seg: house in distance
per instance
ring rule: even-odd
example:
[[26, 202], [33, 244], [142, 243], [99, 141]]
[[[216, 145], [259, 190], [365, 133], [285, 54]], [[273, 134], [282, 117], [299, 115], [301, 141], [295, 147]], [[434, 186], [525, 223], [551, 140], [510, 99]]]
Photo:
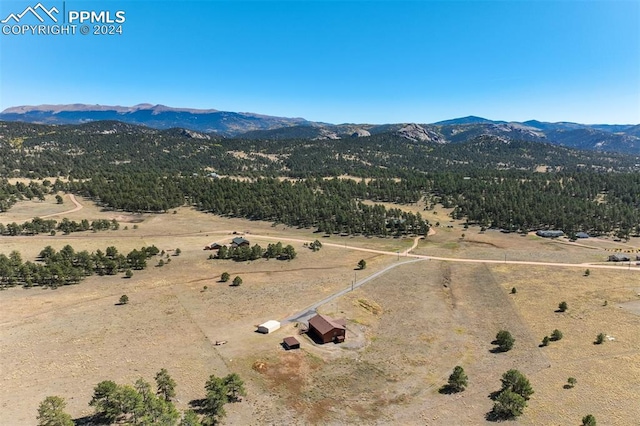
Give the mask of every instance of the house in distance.
[[626, 255], [620, 254], [609, 255], [608, 261], [617, 262], [626, 262], [630, 261], [630, 257]]
[[236, 237], [232, 239], [231, 246], [232, 248], [249, 246], [250, 244], [250, 242], [244, 238], [240, 237]]
[[331, 342], [340, 343], [344, 341], [346, 336], [346, 323], [345, 319], [333, 319], [324, 315], [318, 314], [309, 320], [308, 335], [315, 341], [319, 343], [327, 343]]
[[538, 230], [535, 235], [537, 235], [544, 238], [555, 238], [560, 237], [564, 235], [564, 232], [560, 230]]

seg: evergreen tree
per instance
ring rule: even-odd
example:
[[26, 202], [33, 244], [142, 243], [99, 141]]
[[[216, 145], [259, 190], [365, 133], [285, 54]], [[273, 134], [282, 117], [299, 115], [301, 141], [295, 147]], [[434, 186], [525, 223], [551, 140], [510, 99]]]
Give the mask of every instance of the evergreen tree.
[[228, 401], [228, 390], [222, 378], [211, 375], [205, 384], [206, 396], [203, 403], [204, 424], [215, 425], [226, 415], [224, 408], [225, 403]]
[[516, 393], [522, 397], [527, 401], [534, 392], [532, 388], [528, 379], [519, 371], [515, 369], [511, 369], [504, 373], [501, 380], [502, 384], [502, 390], [509, 390]]
[[224, 377], [223, 383], [227, 390], [227, 398], [228, 402], [233, 402], [240, 401], [240, 396], [246, 396], [246, 392], [244, 388], [244, 383], [236, 373], [232, 373]]
[[175, 395], [175, 389], [176, 383], [171, 377], [166, 369], [162, 368], [156, 375], [155, 378], [157, 386], [157, 393], [166, 401], [170, 401]]
[[459, 392], [463, 391], [466, 387], [468, 383], [468, 378], [464, 370], [461, 366], [456, 366], [453, 371], [448, 380], [448, 389], [454, 392]]
[[499, 393], [495, 401], [492, 411], [492, 415], [498, 418], [510, 419], [522, 415], [527, 404], [525, 399], [520, 395], [508, 389], [505, 389]]
[[199, 419], [197, 414], [192, 410], [187, 410], [186, 412], [185, 410], [183, 417], [180, 422], [178, 426], [201, 426], [201, 423]]
[[66, 403], [63, 398], [56, 396], [47, 396], [40, 404], [38, 410], [38, 426], [73, 426], [74, 423], [70, 415], [65, 412]]

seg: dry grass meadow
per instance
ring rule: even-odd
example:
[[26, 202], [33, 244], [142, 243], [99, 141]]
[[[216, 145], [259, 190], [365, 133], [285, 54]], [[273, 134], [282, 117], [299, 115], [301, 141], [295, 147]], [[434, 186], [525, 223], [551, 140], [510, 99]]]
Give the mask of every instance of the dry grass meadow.
[[[640, 414], [640, 266], [617, 270], [582, 267], [468, 263], [426, 260], [399, 266], [359, 288], [320, 307], [319, 312], [348, 319], [347, 341], [341, 345], [316, 346], [304, 335], [301, 350], [285, 352], [280, 345], [283, 337], [299, 332], [293, 323], [267, 336], [254, 333], [255, 325], [270, 319], [282, 319], [352, 284], [356, 262], [365, 258], [368, 269], [357, 273], [358, 280], [406, 259], [393, 254], [410, 248], [413, 240], [333, 236], [327, 239], [308, 230], [206, 215], [183, 207], [163, 215], [135, 215], [101, 210], [79, 197], [84, 209], [59, 218], [80, 219], [117, 218], [121, 230], [56, 236], [0, 237], [2, 254], [18, 249], [25, 259], [33, 259], [46, 244], [58, 249], [69, 243], [77, 250], [103, 250], [112, 244], [122, 252], [152, 244], [169, 252], [179, 247], [183, 253], [164, 266], [135, 272], [133, 277], [90, 277], [78, 285], [51, 290], [16, 288], [0, 292], [0, 378], [0, 425], [35, 425], [38, 403], [50, 394], [65, 397], [71, 415], [78, 418], [92, 414], [89, 404], [94, 384], [107, 379], [130, 384], [140, 377], [150, 381], [158, 370], [166, 367], [177, 382], [177, 408], [186, 409], [190, 400], [203, 397], [207, 376], [237, 372], [245, 380], [248, 394], [242, 403], [228, 404], [225, 424], [363, 424], [480, 425], [493, 404], [488, 395], [499, 388], [501, 373], [515, 367], [527, 374], [535, 391], [524, 414], [514, 425], [578, 425], [585, 414], [593, 413], [602, 425], [637, 425]], [[448, 218], [444, 209], [422, 215], [442, 225], [411, 253], [441, 257], [602, 264], [612, 249], [635, 250], [640, 241], [621, 242], [586, 240], [576, 244], [464, 227]], [[292, 261], [262, 260], [242, 263], [210, 260], [203, 246], [211, 241], [228, 242], [236, 232], [263, 246], [279, 240], [294, 245], [299, 256]], [[38, 216], [63, 212], [73, 206], [66, 196], [64, 206], [56, 205], [52, 198], [42, 202], [22, 202], [0, 216], [0, 223], [22, 222]], [[455, 365], [462, 365], [470, 377], [467, 391], [449, 396], [438, 392]], [[491, 342], [500, 328], [509, 329], [516, 339], [513, 351], [492, 354]], [[223, 271], [244, 278], [237, 289], [217, 281]], [[543, 337], [558, 328], [565, 338], [546, 347], [538, 347]], [[314, 254], [302, 245], [317, 238], [326, 245]], [[600, 331], [610, 336], [603, 345], [592, 344]], [[129, 305], [116, 306], [121, 294], [129, 295]], [[574, 389], [563, 388], [570, 376], [578, 379]], [[555, 312], [560, 301], [568, 302], [568, 312]], [[392, 254], [357, 251], [354, 247], [385, 251]], [[227, 345], [215, 346], [217, 340], [227, 340]]]

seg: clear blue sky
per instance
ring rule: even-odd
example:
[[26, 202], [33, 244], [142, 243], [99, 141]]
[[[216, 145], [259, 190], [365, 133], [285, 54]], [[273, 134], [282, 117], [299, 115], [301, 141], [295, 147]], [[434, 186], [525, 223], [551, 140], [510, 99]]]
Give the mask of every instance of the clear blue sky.
[[[310, 120], [336, 123], [351, 122], [430, 122], [469, 115], [512, 121], [534, 120], [591, 123], [640, 123], [640, 1], [533, 0], [529, 1], [237, 1], [86, 1], [66, 0], [66, 10], [126, 11], [123, 36], [87, 36], [0, 35], [0, 109], [18, 105], [78, 103], [117, 105], [145, 103], [302, 117]], [[39, 1], [0, 0], [0, 20]], [[41, 0], [44, 6], [62, 8], [62, 0]]]

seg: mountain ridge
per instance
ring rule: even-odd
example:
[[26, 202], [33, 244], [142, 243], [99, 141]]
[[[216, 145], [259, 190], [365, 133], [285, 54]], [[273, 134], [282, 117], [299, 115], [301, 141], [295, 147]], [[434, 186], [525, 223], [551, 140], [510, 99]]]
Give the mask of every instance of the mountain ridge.
[[212, 109], [179, 108], [158, 104], [143, 103], [131, 106], [78, 104], [55, 104], [14, 106], [6, 109], [0, 113], [0, 120], [45, 124], [81, 124], [97, 121], [112, 120], [159, 129], [183, 128], [191, 131], [225, 137], [256, 139], [285, 139], [294, 138], [316, 140], [351, 138], [361, 138], [383, 133], [392, 133], [407, 139], [427, 143], [459, 143], [481, 136], [494, 136], [505, 140], [522, 140], [550, 143], [574, 148], [640, 154], [640, 125], [626, 124], [598, 124], [592, 125], [569, 122], [546, 122], [535, 120], [520, 122], [492, 120], [474, 115], [430, 123], [391, 123], [385, 124], [351, 123], [335, 124], [311, 121], [298, 117], [282, 117], [253, 113], [224, 111]]

